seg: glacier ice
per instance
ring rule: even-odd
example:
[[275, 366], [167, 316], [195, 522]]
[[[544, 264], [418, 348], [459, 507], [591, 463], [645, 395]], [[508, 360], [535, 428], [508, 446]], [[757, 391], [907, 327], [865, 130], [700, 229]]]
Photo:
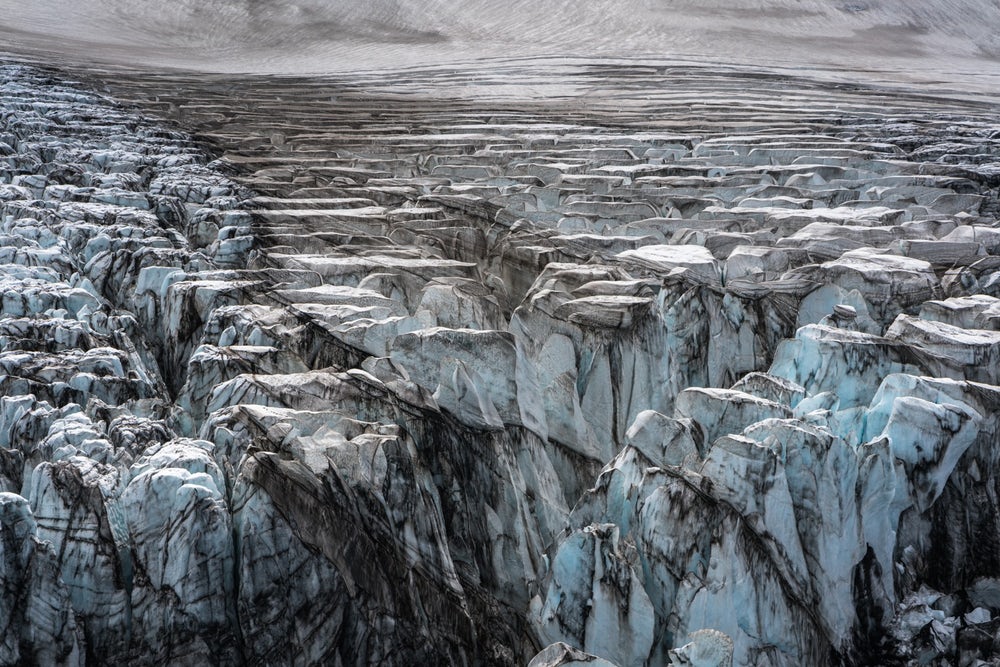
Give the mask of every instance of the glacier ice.
[[[698, 665], [917, 664], [929, 656], [959, 665], [994, 660], [1000, 604], [998, 477], [997, 297], [1000, 280], [996, 119], [959, 101], [928, 113], [910, 97], [890, 104], [894, 117], [830, 111], [837, 123], [820, 122], [786, 100], [739, 109], [746, 122], [735, 131], [719, 95], [727, 77], [676, 72], [676, 85], [706, 100], [705, 117], [654, 130], [631, 97], [615, 112], [646, 129], [609, 124], [602, 105], [556, 117], [541, 107], [531, 114], [400, 95], [389, 106], [348, 93], [349, 101], [292, 80], [229, 81], [248, 106], [232, 114], [212, 90], [196, 89], [182, 109], [164, 79], [107, 81], [119, 93], [142, 91], [141, 108], [202, 128], [197, 138], [36, 69], [4, 65], [0, 69], [0, 622], [0, 663]], [[873, 109], [869, 91], [823, 91], [853, 109]], [[665, 105], [642, 67], [614, 71]], [[774, 95], [793, 83], [761, 80], [761, 90]], [[279, 132], [262, 123], [294, 118]]]

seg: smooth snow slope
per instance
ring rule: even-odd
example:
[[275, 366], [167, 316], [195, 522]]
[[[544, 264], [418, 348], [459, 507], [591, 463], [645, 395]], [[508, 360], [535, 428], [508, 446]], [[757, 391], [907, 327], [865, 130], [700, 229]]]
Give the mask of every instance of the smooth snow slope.
[[1000, 67], [1000, 3], [988, 0], [503, 0], [77, 0], [1, 0], [0, 46], [14, 52], [31, 50], [126, 63], [238, 72], [327, 72], [450, 62], [501, 56], [598, 56], [708, 59], [721, 62], [789, 67], [889, 71], [900, 77], [934, 78], [932, 73], [998, 74]]

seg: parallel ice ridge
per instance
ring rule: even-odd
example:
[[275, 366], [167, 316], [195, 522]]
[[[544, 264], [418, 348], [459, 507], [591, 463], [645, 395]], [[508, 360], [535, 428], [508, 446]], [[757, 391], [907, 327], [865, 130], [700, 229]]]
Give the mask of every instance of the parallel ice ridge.
[[[571, 664], [595, 655], [612, 664], [797, 665], [843, 660], [914, 660], [928, 652], [972, 663], [991, 659], [1000, 603], [997, 485], [1000, 329], [1000, 121], [983, 107], [865, 90], [831, 90], [790, 80], [737, 78], [720, 71], [594, 68], [580, 75], [581, 96], [514, 106], [502, 102], [503, 81], [483, 82], [481, 101], [428, 97], [435, 80], [320, 83], [289, 79], [190, 80], [155, 75], [102, 81], [113, 93], [173, 119], [224, 154], [211, 164], [190, 138], [37, 72], [9, 66], [2, 71], [2, 311], [0, 318], [0, 519], [4, 611], [11, 620], [0, 661], [266, 664], [526, 664]], [[461, 86], [460, 70], [441, 86]]]
[[[888, 80], [963, 91], [997, 93], [1000, 9], [993, 0], [759, 0], [506, 0], [367, 0], [363, 4], [346, 0], [90, 0], [69, 5], [63, 0], [0, 0], [0, 45], [12, 53], [34, 53], [45, 62], [108, 62], [158, 68], [186, 68], [198, 71], [315, 74], [429, 66], [449, 68], [480, 59], [527, 58], [638, 58], [723, 63], [737, 66], [780, 67], [798, 76], [806, 72], [846, 82]], [[511, 89], [524, 90], [523, 81], [512, 81]]]

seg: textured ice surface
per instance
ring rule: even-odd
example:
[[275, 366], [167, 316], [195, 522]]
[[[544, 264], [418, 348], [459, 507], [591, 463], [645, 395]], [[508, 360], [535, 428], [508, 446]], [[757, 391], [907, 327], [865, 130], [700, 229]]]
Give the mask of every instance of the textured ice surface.
[[[772, 0], [766, 3], [680, 0], [667, 5], [641, 0], [593, 0], [585, 5], [564, 0], [542, 3], [520, 0], [499, 6], [484, 0], [465, 0], [447, 5], [403, 0], [377, 0], [361, 5], [340, 0], [296, 0], [292, 2], [223, 0], [158, 5], [132, 0], [97, 0], [68, 7], [59, 0], [34, 0], [28, 8], [12, 0], [0, 5], [9, 16], [3, 38], [18, 49], [131, 64], [189, 67], [209, 71], [303, 73], [451, 63], [485, 57], [529, 56], [651, 58], [681, 61], [694, 57], [704, 61], [784, 67], [799, 72], [804, 69], [841, 80], [918, 81], [948, 89], [955, 74], [962, 73], [965, 86], [995, 91], [998, 9], [989, 0], [935, 0], [918, 5], [902, 0], [879, 2], [835, 2], [831, 0]], [[541, 79], [503, 86], [511, 94], [530, 95], [545, 87], [563, 92], [573, 85]], [[824, 157], [792, 148], [782, 150], [789, 159], [800, 156], [814, 163], [835, 162], [839, 153]]]
[[[5, 663], [599, 664], [781, 665], [991, 660], [1000, 607], [997, 487], [996, 297], [997, 121], [983, 106], [715, 72], [615, 66], [576, 69], [591, 98], [521, 108], [501, 103], [504, 76], [477, 80], [493, 92], [475, 104], [447, 99], [446, 89], [475, 70], [379, 83], [363, 76], [321, 85], [296, 79], [105, 78], [103, 84], [192, 129], [223, 158], [213, 162], [189, 136], [29, 69], [0, 68], [0, 473]], [[391, 101], [378, 96], [379, 85], [400, 86]]]

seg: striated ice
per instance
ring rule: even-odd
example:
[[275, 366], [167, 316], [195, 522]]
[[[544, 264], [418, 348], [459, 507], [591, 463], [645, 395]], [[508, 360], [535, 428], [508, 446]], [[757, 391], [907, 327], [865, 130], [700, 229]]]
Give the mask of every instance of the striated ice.
[[678, 417], [690, 419], [698, 423], [704, 431], [706, 441], [710, 443], [720, 436], [741, 433], [743, 428], [762, 419], [791, 416], [791, 410], [784, 405], [735, 390], [690, 388], [683, 391], [677, 398], [675, 404], [675, 411]]
[[548, 646], [539, 653], [528, 663], [528, 667], [577, 667], [585, 665], [589, 667], [617, 667], [613, 664], [604, 659], [574, 648], [562, 642], [558, 642]]
[[718, 282], [720, 278], [719, 264], [707, 249], [695, 246], [652, 245], [620, 253], [616, 256], [624, 261], [661, 274], [666, 274], [675, 271], [687, 272], [696, 280], [709, 283]]
[[808, 393], [815, 394], [825, 391], [834, 391], [840, 409], [868, 404], [881, 379], [890, 374], [915, 369], [906, 363], [892, 343], [885, 339], [860, 332], [832, 328], [820, 325], [809, 325], [798, 330], [794, 339], [785, 341], [779, 346], [769, 373], [804, 387]]
[[733, 641], [723, 633], [712, 630], [699, 630], [694, 632], [689, 636], [690, 642], [671, 651], [669, 655], [671, 660], [670, 664], [678, 667], [688, 665], [692, 667], [732, 667]]
[[458, 359], [446, 357], [442, 363], [441, 372], [441, 380], [432, 396], [439, 407], [449, 411], [464, 424], [477, 428], [503, 430], [504, 423], [487, 389], [490, 385], [476, 370]]
[[199, 134], [197, 140], [33, 69], [0, 69], [0, 511], [4, 664], [552, 664], [640, 665], [987, 664], [996, 657], [997, 582], [1000, 395], [996, 383], [996, 129], [985, 104], [799, 83], [794, 77], [755, 78], [734, 108], [730, 91], [746, 77], [704, 68], [557, 66], [577, 76], [588, 103], [551, 117], [547, 63], [525, 62], [515, 75], [540, 91], [537, 105], [508, 107], [508, 65], [470, 82], [467, 70], [342, 79], [334, 92], [295, 80], [226, 78], [225, 90], [177, 75], [88, 74], [88, 78]]
[[0, 660], [8, 664], [30, 663], [72, 666], [82, 664], [86, 645], [82, 630], [77, 624], [68, 589], [60, 577], [60, 570], [53, 545], [38, 539], [36, 523], [27, 500], [20, 496], [5, 492], [0, 494], [0, 569], [0, 578], [4, 583], [0, 606], [6, 626], [0, 645]]
[[553, 560], [544, 602], [533, 602], [541, 636], [551, 641], [567, 636], [586, 651], [620, 665], [643, 665], [653, 642], [653, 608], [641, 585], [635, 569], [634, 547], [620, 538], [617, 527], [606, 524], [588, 526], [563, 541]]
[[698, 428], [698, 420], [687, 419], [675, 420], [650, 410], [639, 414], [626, 433], [625, 440], [626, 444], [640, 451], [653, 465], [662, 466], [668, 465], [681, 466], [692, 465], [706, 448], [704, 431]]

